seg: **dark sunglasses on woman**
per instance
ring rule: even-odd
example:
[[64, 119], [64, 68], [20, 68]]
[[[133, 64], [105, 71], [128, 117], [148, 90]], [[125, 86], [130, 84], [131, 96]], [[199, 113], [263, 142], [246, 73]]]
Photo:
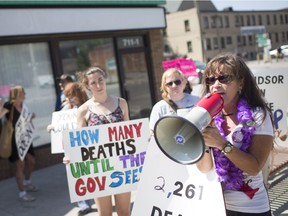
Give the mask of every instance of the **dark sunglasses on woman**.
[[166, 83], [166, 86], [170, 87], [173, 86], [173, 83], [177, 86], [181, 85], [182, 81], [181, 83], [181, 80], [177, 80], [173, 81]]
[[213, 85], [216, 81], [217, 79], [220, 83], [225, 84], [227, 84], [231, 82], [233, 79], [232, 75], [226, 74], [222, 75], [221, 75], [217, 77], [213, 76], [209, 77], [206, 78], [205, 81], [207, 85]]

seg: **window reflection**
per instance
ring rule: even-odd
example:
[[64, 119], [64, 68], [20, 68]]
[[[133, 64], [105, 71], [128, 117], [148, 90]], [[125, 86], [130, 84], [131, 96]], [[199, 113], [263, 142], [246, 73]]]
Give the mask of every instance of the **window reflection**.
[[108, 38], [102, 39], [77, 40], [69, 41], [64, 41], [60, 42], [60, 50], [63, 69], [63, 73], [74, 75], [79, 71], [84, 70], [93, 65], [98, 65], [102, 68], [105, 69], [108, 74], [107, 83], [107, 90], [109, 94], [120, 96], [120, 91], [118, 78], [118, 74], [116, 64], [115, 55], [112, 38]]
[[25, 103], [31, 111], [35, 113], [36, 117], [34, 120], [34, 124], [36, 129], [35, 134], [35, 138], [33, 142], [34, 146], [39, 146], [45, 144], [50, 143], [50, 134], [47, 133], [46, 128], [51, 121], [51, 115], [54, 110], [55, 102], [56, 99], [55, 95], [54, 78], [53, 80], [49, 51], [47, 43], [31, 43], [27, 44], [7, 45], [0, 46], [0, 95], [4, 103], [8, 100], [10, 87], [16, 85], [20, 85], [25, 88], [26, 96]]

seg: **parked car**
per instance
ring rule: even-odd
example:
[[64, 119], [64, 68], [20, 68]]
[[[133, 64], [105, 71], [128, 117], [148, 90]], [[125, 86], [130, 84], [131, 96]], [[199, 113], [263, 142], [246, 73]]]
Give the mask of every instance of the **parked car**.
[[[288, 45], [283, 45], [281, 46], [282, 54], [282, 55], [286, 57], [287, 55], [288, 57]], [[270, 56], [274, 58], [277, 56], [278, 51], [276, 50], [279, 48], [275, 48], [277, 49], [274, 49], [270, 51], [269, 52]]]

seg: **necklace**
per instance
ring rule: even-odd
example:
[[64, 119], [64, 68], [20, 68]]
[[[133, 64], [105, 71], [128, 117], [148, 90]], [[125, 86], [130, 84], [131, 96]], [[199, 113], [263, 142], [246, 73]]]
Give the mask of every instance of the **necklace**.
[[225, 114], [223, 113], [220, 115], [224, 116], [222, 117], [234, 115], [234, 111], [233, 113], [229, 113]]
[[[215, 159], [215, 165], [216, 171], [219, 177], [219, 181], [224, 183], [224, 189], [235, 190], [239, 190], [243, 183], [243, 172], [238, 168], [217, 148], [213, 148], [213, 152]], [[240, 132], [242, 134], [241, 138], [242, 144], [239, 149], [245, 152], [247, 152], [248, 147], [250, 146], [255, 129], [255, 123], [249, 105], [245, 99], [241, 98], [237, 104], [237, 114], [236, 116], [239, 124], [243, 126]], [[218, 114], [215, 118], [215, 124], [223, 138], [226, 138], [225, 133], [223, 129], [223, 124], [225, 121], [222, 115]]]

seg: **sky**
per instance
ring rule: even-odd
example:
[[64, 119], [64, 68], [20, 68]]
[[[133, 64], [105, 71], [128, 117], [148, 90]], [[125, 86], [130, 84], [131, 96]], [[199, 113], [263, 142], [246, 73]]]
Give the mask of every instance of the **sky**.
[[[222, 8], [233, 7], [233, 10], [243, 11], [246, 10], [250, 11], [253, 10], [276, 10], [286, 8], [288, 8], [288, 0], [211, 0], [217, 9], [220, 11], [224, 9]], [[168, 8], [168, 10], [173, 10], [170, 12], [177, 10], [179, 5], [180, 4], [182, 0], [166, 0]]]

